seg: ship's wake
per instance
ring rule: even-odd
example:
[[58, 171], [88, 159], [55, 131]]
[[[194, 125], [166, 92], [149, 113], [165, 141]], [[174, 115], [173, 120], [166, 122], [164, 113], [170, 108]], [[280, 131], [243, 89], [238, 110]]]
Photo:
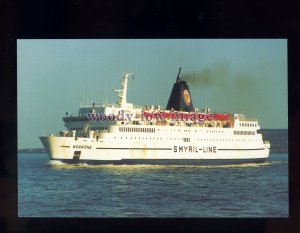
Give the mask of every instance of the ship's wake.
[[67, 164], [62, 162], [63, 161], [57, 160], [50, 160], [48, 163], [48, 165], [53, 166], [62, 166]]
[[84, 168], [93, 169], [116, 170], [114, 169], [123, 170], [134, 170], [157, 169], [215, 169], [238, 168], [251, 168], [276, 165], [280, 164], [285, 162], [283, 161], [268, 161], [261, 163], [247, 163], [241, 164], [219, 165], [165, 165], [157, 165], [139, 164], [135, 164], [131, 165], [127, 164], [120, 165], [110, 164], [102, 164], [98, 165], [83, 163], [73, 164], [63, 163], [62, 161], [56, 160], [53, 160], [49, 161], [48, 165], [54, 167], [54, 168], [71, 169]]

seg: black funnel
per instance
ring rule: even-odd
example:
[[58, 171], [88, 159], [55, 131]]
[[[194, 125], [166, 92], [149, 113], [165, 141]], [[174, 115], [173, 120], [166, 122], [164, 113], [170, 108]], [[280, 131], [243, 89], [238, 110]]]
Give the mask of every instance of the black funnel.
[[174, 83], [172, 91], [166, 108], [168, 110], [183, 111], [190, 112], [194, 111], [192, 100], [190, 93], [189, 88], [186, 82], [187, 81], [182, 81], [179, 76], [180, 74], [181, 69], [180, 67], [179, 72], [176, 81], [176, 83]]

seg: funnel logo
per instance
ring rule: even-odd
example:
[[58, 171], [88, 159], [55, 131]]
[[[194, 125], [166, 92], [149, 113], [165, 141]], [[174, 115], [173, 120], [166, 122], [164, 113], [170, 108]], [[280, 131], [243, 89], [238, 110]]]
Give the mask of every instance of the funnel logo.
[[191, 104], [191, 100], [190, 95], [188, 91], [189, 90], [184, 90], [183, 93], [183, 99], [186, 105], [189, 106]]

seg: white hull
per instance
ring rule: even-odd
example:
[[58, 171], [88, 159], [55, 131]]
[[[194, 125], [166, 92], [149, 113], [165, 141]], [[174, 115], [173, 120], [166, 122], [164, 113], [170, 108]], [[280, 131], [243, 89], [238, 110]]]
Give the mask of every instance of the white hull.
[[[156, 164], [165, 163], [203, 163], [215, 161], [217, 163], [233, 163], [256, 162], [262, 162], [269, 157], [270, 144], [264, 144], [262, 140], [256, 139], [254, 135], [252, 139], [248, 138], [249, 142], [231, 142], [214, 139], [205, 141], [199, 138], [193, 142], [186, 143], [179, 140], [163, 140], [156, 141], [146, 140], [142, 141], [126, 140], [117, 141], [111, 140], [98, 140], [97, 142], [95, 138], [84, 138], [48, 136], [50, 137], [40, 137], [40, 138], [47, 152], [52, 160], [59, 160], [71, 163], [131, 163], [143, 163], [147, 164], [152, 163]], [[255, 136], [259, 139], [259, 134]]]

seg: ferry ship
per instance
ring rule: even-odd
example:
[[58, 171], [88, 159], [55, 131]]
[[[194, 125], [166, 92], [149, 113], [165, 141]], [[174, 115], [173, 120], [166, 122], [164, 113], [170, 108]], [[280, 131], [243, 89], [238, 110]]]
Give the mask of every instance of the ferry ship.
[[270, 142], [264, 141], [259, 131], [260, 127], [257, 119], [246, 118], [244, 114], [235, 114], [211, 112], [209, 108], [201, 109], [194, 108], [189, 88], [186, 81], [180, 79], [180, 68], [167, 105], [165, 109], [155, 105], [137, 106], [127, 102], [127, 93], [128, 81], [134, 78], [133, 74], [125, 73], [121, 82], [122, 89], [114, 91], [118, 94], [118, 102], [114, 104], [105, 104], [97, 105], [93, 103], [80, 105], [79, 113], [74, 116], [67, 113], [63, 119], [66, 129], [61, 131], [56, 135], [42, 136], [40, 139], [51, 160], [56, 160], [66, 163], [76, 164], [80, 163], [95, 164], [190, 164], [209, 165], [251, 163], [261, 163], [269, 158]]

